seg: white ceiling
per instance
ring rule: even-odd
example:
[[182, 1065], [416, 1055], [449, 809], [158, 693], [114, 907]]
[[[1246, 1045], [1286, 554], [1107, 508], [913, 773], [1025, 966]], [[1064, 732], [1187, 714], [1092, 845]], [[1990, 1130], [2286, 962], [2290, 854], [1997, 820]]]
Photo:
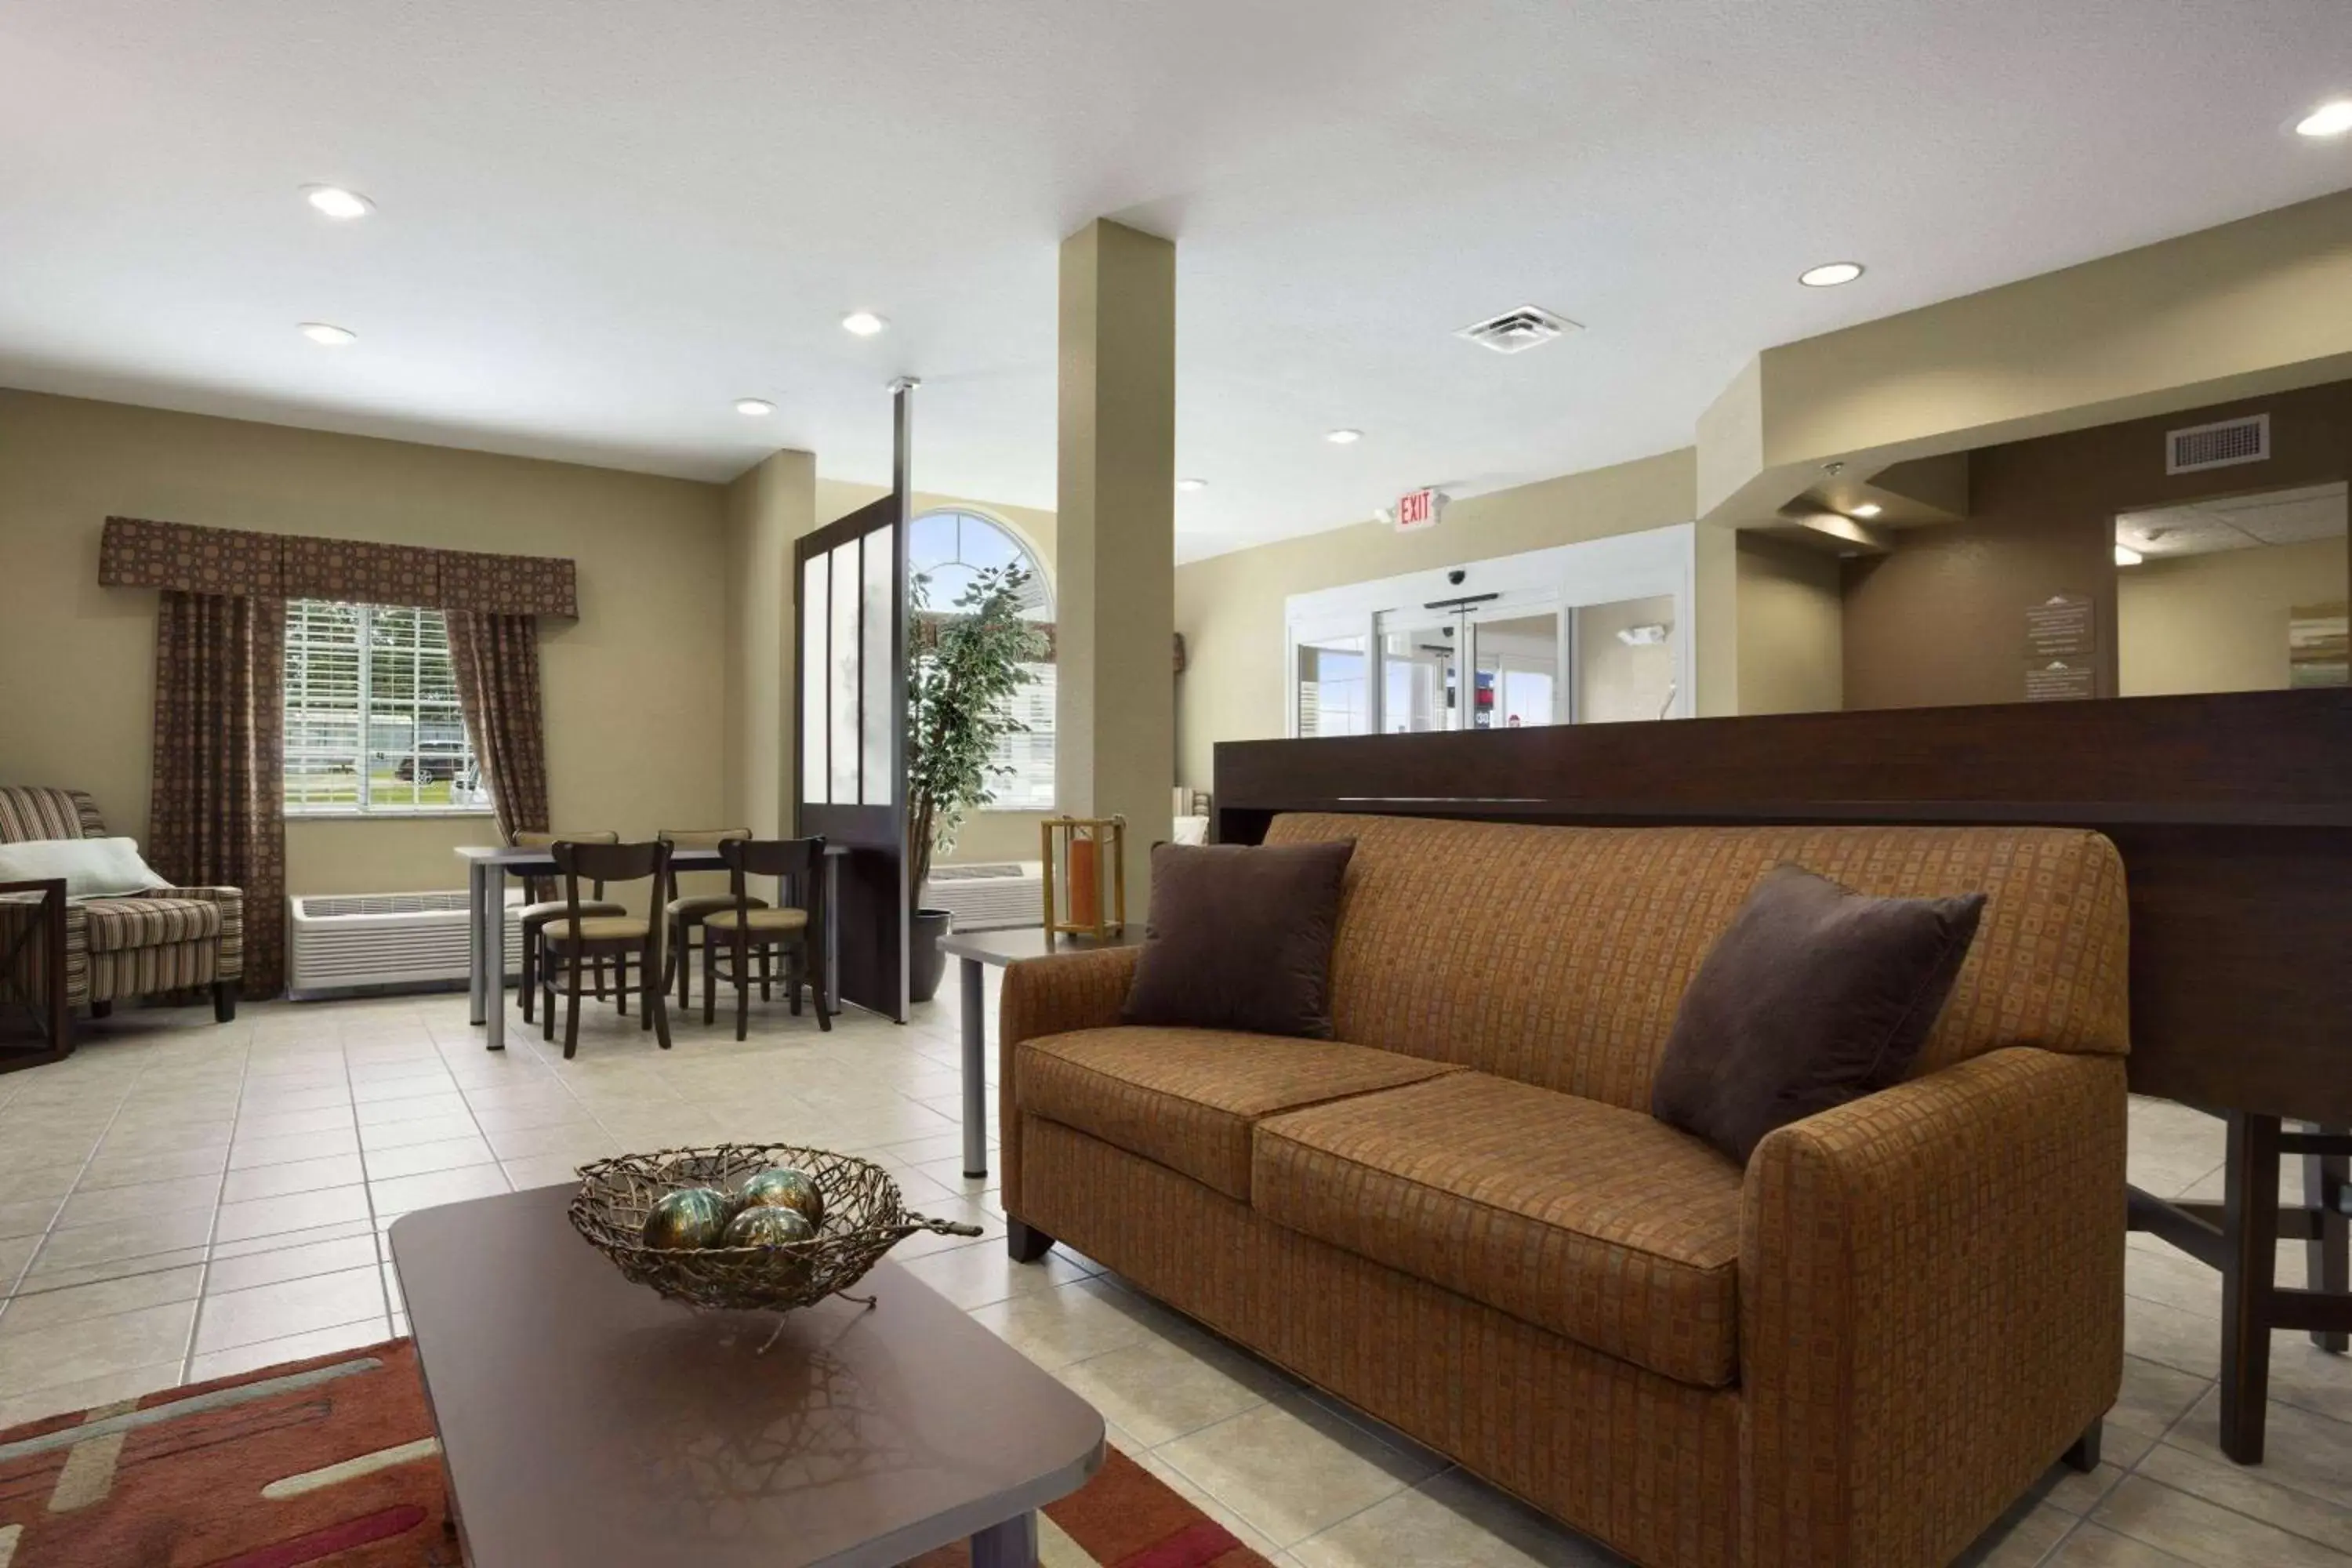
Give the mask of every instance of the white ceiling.
[[[1115, 215], [1180, 242], [1180, 469], [1212, 485], [1177, 501], [1185, 557], [1358, 521], [1406, 488], [1444, 481], [1460, 494], [1685, 445], [1698, 411], [1759, 349], [2352, 185], [2352, 141], [2307, 142], [2285, 126], [2352, 82], [2352, 6], [2344, 0], [12, 0], [0, 9], [0, 384], [724, 479], [780, 445], [812, 447], [830, 477], [887, 479], [888, 377], [920, 374], [916, 480], [923, 489], [1042, 507], [1054, 503], [1055, 259], [1058, 238], [1094, 216]], [[1508, 359], [1452, 337], [1465, 323], [1531, 301], [1587, 330]], [[318, 180], [367, 193], [378, 216], [337, 226], [310, 213], [295, 188]], [[1850, 257], [1872, 270], [1844, 289], [1800, 289], [1798, 270]], [[321, 351], [293, 331], [305, 319], [355, 328], [356, 346]], [[860, 342], [836, 325], [853, 307], [881, 311], [893, 330]], [[780, 405], [761, 422], [731, 412], [744, 395]], [[1349, 449], [1319, 439], [1339, 425], [1368, 433]]]
[[2121, 514], [2116, 520], [2116, 542], [2153, 559], [2305, 542], [2347, 534], [2347, 485], [2337, 482]]

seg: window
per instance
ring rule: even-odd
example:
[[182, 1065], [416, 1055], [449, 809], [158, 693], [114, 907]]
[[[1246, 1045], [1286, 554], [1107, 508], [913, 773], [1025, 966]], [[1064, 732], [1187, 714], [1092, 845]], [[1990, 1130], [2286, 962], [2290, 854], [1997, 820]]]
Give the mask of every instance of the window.
[[[914, 519], [909, 538], [909, 572], [926, 582], [929, 605], [940, 610], [952, 605], [980, 571], [1017, 565], [1027, 574], [1023, 616], [1050, 628], [1054, 615], [1050, 583], [1035, 554], [1003, 524], [968, 511], [938, 511]], [[1055, 805], [1055, 675], [1050, 653], [1047, 661], [1025, 666], [1030, 679], [1010, 700], [1013, 716], [1028, 729], [1004, 737], [992, 762], [1004, 772], [992, 776], [993, 811], [1052, 811]]]
[[298, 600], [288, 605], [285, 685], [284, 810], [289, 816], [487, 810], [489, 803], [457, 700], [445, 616], [439, 610]]

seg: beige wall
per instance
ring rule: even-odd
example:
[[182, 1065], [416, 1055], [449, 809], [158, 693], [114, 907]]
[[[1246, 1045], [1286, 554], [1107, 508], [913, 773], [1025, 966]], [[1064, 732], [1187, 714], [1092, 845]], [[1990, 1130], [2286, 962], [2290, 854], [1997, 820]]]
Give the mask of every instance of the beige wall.
[[1743, 715], [1837, 710], [1843, 707], [1842, 633], [1841, 563], [1834, 554], [1744, 534], [1738, 546], [1738, 711]]
[[[721, 809], [724, 572], [719, 488], [597, 468], [0, 390], [0, 782], [53, 784], [91, 790], [115, 829], [143, 838], [150, 776], [154, 594], [97, 585], [100, 529], [110, 512], [215, 526], [575, 558], [579, 564], [580, 621], [542, 623], [541, 645], [551, 800], [556, 824], [609, 826], [631, 835], [716, 816]], [[489, 817], [291, 821], [288, 829], [288, 889], [294, 893], [430, 889], [463, 886], [453, 847], [496, 838]]]
[[[1045, 812], [980, 812], [966, 819], [953, 852], [940, 858], [942, 864], [1037, 858], [1040, 853], [1038, 824], [1045, 819]], [[912, 499], [914, 515], [949, 509], [973, 511], [1006, 525], [1035, 552], [1052, 581], [1057, 562], [1055, 519], [1051, 511], [917, 491]], [[831, 522], [887, 493], [884, 488], [821, 478], [815, 483], [816, 526]], [[787, 639], [786, 670], [793, 668], [794, 643]], [[788, 586], [782, 613], [788, 625], [793, 608]], [[786, 745], [789, 750], [791, 720], [788, 707], [784, 718]], [[789, 779], [794, 758], [787, 763]]]
[[2292, 606], [2344, 601], [2347, 570], [2346, 540], [2340, 537], [2295, 544], [2245, 549], [2145, 563], [2118, 572], [2119, 691], [2126, 696], [2274, 689], [2288, 686], [2288, 624]]
[[793, 542], [813, 528], [817, 493], [814, 457], [804, 451], [780, 451], [738, 478], [725, 491], [726, 603], [725, 788], [722, 826], [747, 826], [759, 837], [780, 837], [793, 819], [792, 800], [795, 642], [789, 635], [793, 622]]
[[1695, 452], [1684, 450], [1454, 501], [1436, 528], [1406, 535], [1373, 522], [1295, 538], [1181, 565], [1176, 574], [1177, 628], [1186, 640], [1189, 667], [1177, 682], [1179, 779], [1192, 790], [1212, 789], [1214, 742], [1281, 737], [1285, 730], [1284, 600], [1291, 595], [1691, 521], [1695, 500]]
[[[1575, 615], [1577, 712], [1580, 722], [1630, 722], [1659, 720], [1673, 699], [1676, 665], [1675, 636], [1686, 636], [1689, 628], [1677, 626], [1673, 597], [1656, 596], [1584, 607]], [[1670, 641], [1629, 646], [1618, 636], [1622, 630], [1647, 624], [1668, 625]]]

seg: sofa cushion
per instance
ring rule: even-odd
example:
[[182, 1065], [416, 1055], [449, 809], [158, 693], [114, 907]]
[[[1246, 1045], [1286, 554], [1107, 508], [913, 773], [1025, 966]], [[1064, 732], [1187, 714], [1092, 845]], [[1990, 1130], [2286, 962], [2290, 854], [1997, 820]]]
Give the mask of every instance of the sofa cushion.
[[1900, 1080], [1937, 1021], [1978, 927], [1985, 896], [1891, 900], [1861, 895], [1793, 864], [1769, 870], [1702, 963], [1684, 998], [1654, 1080], [1651, 1110], [1659, 1120], [1700, 1137], [1744, 1164], [1767, 1132]]
[[1251, 1204], [1267, 1218], [1685, 1384], [1723, 1387], [1736, 1379], [1742, 1169], [1711, 1148], [1639, 1112], [1475, 1072], [1267, 1118], [1255, 1128]]
[[1151, 852], [1151, 916], [1123, 1016], [1129, 1025], [1208, 1028], [1323, 1039], [1334, 1037], [1328, 992], [1331, 946], [1351, 844], [1342, 839], [1288, 847], [1155, 845]]
[[90, 952], [118, 952], [219, 937], [222, 927], [222, 905], [213, 901], [163, 898], [87, 899], [79, 906], [84, 912]]
[[1230, 1032], [1129, 1026], [1045, 1037], [1024, 1042], [1015, 1050], [1013, 1102], [1022, 1113], [1050, 1119], [1183, 1173], [1236, 1199], [1247, 1200], [1251, 1181], [1251, 1128], [1266, 1115], [1418, 1081], [1453, 1071], [1441, 1063], [1343, 1044]]

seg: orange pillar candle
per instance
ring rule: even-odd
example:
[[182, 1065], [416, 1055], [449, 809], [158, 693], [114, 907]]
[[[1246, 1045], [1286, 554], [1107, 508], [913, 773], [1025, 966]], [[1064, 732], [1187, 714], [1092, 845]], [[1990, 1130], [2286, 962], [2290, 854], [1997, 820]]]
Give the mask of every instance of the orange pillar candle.
[[1100, 926], [1100, 880], [1096, 841], [1088, 835], [1074, 834], [1069, 841], [1067, 861], [1068, 917], [1070, 924], [1093, 929]]

